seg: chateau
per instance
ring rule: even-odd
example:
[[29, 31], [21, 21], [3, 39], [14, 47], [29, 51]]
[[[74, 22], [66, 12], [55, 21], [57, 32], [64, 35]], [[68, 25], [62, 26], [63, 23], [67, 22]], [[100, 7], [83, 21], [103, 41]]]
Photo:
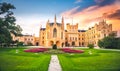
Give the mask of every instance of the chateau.
[[62, 16], [61, 23], [58, 23], [56, 19], [56, 15], [54, 18], [54, 22], [52, 23], [48, 20], [46, 24], [46, 28], [40, 28], [39, 35], [39, 37], [35, 37], [34, 35], [32, 36], [33, 35], [28, 35], [18, 36], [12, 35], [12, 37], [14, 41], [17, 40], [20, 42], [23, 42], [25, 46], [26, 45], [27, 45], [31, 43], [32, 45], [43, 46], [49, 47], [53, 45], [54, 44], [55, 44], [59, 47], [76, 46], [83, 47], [88, 45], [89, 44], [94, 44], [94, 46], [97, 46], [98, 39], [99, 40], [109, 35], [112, 31], [112, 24], [107, 24], [105, 20], [101, 21], [97, 24], [97, 23], [92, 27], [87, 30], [79, 30], [78, 27], [78, 22], [76, 25], [72, 25], [69, 23], [66, 24], [66, 30], [65, 27], [64, 19]]
[[58, 47], [73, 46], [87, 46], [89, 44], [94, 44], [94, 46], [97, 46], [98, 39], [99, 40], [109, 35], [112, 31], [112, 24], [107, 24], [106, 21], [102, 20], [104, 21], [99, 22], [99, 23], [94, 25], [94, 27], [92, 27], [87, 30], [79, 30], [78, 28], [78, 24], [74, 25], [72, 25], [69, 23], [66, 24], [66, 28], [65, 30], [64, 23], [64, 19], [62, 16], [61, 23], [57, 23], [56, 16], [54, 18], [54, 22], [52, 23], [48, 20], [46, 24], [46, 28], [40, 28], [39, 37], [38, 45], [39, 43], [39, 45], [48, 47], [54, 45], [52, 44], [56, 44]]

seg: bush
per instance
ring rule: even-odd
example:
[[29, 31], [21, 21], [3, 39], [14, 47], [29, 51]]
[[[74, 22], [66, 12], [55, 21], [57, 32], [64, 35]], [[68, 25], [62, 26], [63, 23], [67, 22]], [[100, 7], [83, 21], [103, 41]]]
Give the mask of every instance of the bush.
[[120, 38], [117, 38], [112, 36], [108, 36], [106, 37], [105, 37], [102, 39], [98, 41], [98, 46], [100, 47], [112, 49], [120, 49]]
[[88, 44], [87, 48], [88, 46], [91, 50], [92, 49], [94, 48], [94, 44]]
[[30, 42], [28, 42], [27, 44], [28, 46], [32, 46], [34, 45]]
[[19, 46], [23, 46], [23, 42], [18, 42], [17, 45]]
[[101, 40], [98, 41], [98, 46], [101, 48], [105, 47], [104, 46], [104, 42]]
[[57, 45], [55, 43], [53, 46], [53, 49], [57, 49]]

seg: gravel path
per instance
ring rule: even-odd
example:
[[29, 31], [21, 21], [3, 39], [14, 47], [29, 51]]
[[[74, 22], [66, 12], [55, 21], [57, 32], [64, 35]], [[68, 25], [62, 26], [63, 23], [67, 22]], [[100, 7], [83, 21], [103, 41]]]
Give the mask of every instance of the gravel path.
[[51, 60], [49, 66], [48, 71], [62, 71], [62, 69], [59, 62], [57, 55], [51, 55]]

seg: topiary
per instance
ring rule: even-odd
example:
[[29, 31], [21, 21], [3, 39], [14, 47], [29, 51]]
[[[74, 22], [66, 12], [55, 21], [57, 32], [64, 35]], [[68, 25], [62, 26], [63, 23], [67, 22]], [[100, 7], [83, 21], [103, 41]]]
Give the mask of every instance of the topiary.
[[55, 43], [52, 48], [55, 49], [57, 49], [57, 45]]
[[88, 46], [91, 50], [92, 49], [94, 48], [94, 44], [88, 44], [87, 48]]

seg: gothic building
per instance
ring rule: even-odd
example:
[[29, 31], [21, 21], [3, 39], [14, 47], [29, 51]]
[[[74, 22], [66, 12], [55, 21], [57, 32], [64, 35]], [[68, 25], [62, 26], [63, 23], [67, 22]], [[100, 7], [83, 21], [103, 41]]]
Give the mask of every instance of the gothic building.
[[46, 46], [50, 46], [54, 44], [56, 44], [58, 46], [63, 46], [64, 45], [65, 37], [64, 38], [65, 34], [64, 25], [64, 21], [63, 17], [61, 23], [57, 23], [56, 18], [56, 17], [55, 15], [54, 21], [55, 22], [51, 23], [50, 24], [49, 19], [46, 24], [46, 28], [41, 28], [40, 31], [40, 37], [39, 35], [40, 41], [39, 40], [40, 44], [41, 45]]
[[54, 44], [55, 44], [59, 47], [74, 46], [82, 46], [80, 47], [87, 46], [89, 44], [94, 44], [94, 46], [97, 46], [98, 40], [99, 40], [107, 36], [112, 32], [113, 32], [112, 29], [112, 24], [107, 24], [105, 20], [101, 21], [100, 22], [96, 24], [92, 27], [87, 30], [79, 30], [78, 27], [78, 22], [76, 25], [72, 25], [69, 23], [66, 24], [66, 28], [65, 30], [64, 23], [64, 19], [62, 16], [61, 23], [59, 23], [56, 21], [56, 17], [55, 15], [54, 22], [52, 23], [48, 20], [46, 24], [46, 28], [40, 28], [39, 37], [36, 37], [33, 35], [34, 36], [30, 35], [16, 36], [12, 34], [11, 34], [13, 41], [18, 40], [16, 41], [22, 42], [26, 45], [28, 45], [30, 42], [32, 45], [36, 45], [49, 47], [53, 45]]
[[46, 24], [46, 28], [40, 28], [40, 32], [38, 33], [40, 33], [39, 38], [39, 45], [44, 46], [50, 47], [51, 46], [54, 44], [55, 44], [59, 47], [70, 46], [87, 46], [89, 44], [94, 44], [94, 46], [97, 46], [98, 39], [99, 40], [105, 37], [106, 36], [108, 36], [112, 31], [112, 25], [110, 24], [108, 25], [104, 20], [100, 22], [93, 27], [88, 29], [89, 30], [79, 30], [78, 28], [78, 24], [74, 25], [70, 25], [70, 23], [67, 23], [66, 26], [66, 30], [64, 26], [64, 20], [62, 16], [61, 23], [57, 23], [56, 18], [56, 17], [55, 15], [54, 22], [52, 23], [48, 20]]

